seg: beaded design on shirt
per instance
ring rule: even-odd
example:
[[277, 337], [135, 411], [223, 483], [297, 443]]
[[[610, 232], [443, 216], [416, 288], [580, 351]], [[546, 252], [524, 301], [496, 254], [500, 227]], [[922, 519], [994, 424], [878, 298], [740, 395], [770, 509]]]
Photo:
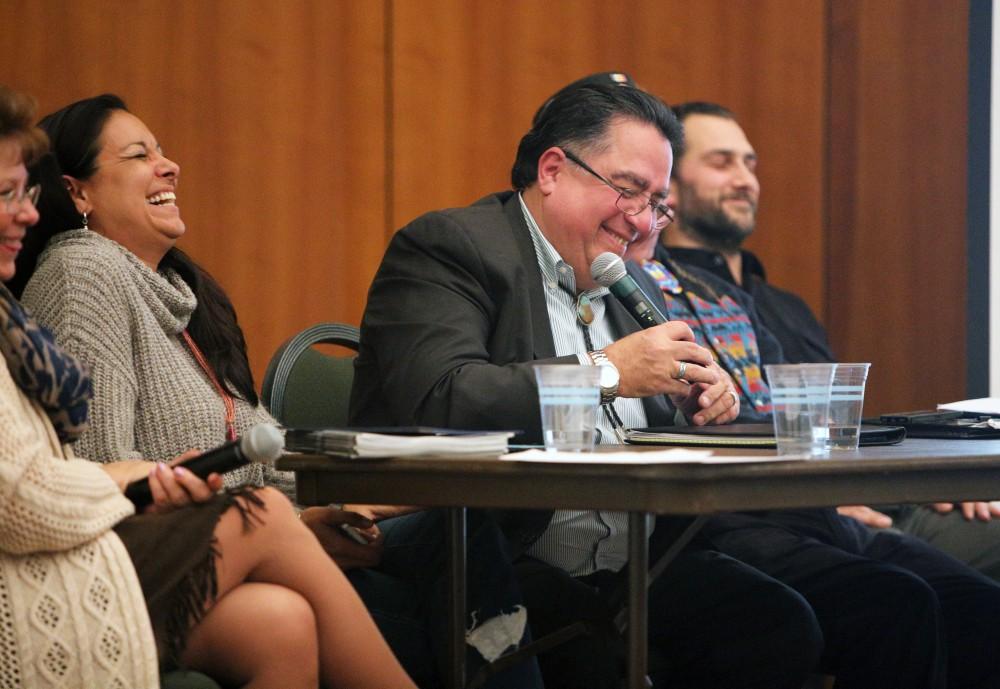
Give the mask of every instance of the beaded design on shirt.
[[759, 350], [752, 323], [743, 308], [728, 295], [724, 295], [716, 302], [709, 301], [690, 290], [686, 290], [676, 276], [663, 264], [654, 260], [642, 261], [642, 267], [657, 283], [663, 293], [668, 319], [684, 321], [691, 327], [698, 344], [709, 349], [716, 360], [733, 378], [738, 386], [742, 404], [749, 404], [759, 413], [771, 413], [770, 391], [762, 376]]

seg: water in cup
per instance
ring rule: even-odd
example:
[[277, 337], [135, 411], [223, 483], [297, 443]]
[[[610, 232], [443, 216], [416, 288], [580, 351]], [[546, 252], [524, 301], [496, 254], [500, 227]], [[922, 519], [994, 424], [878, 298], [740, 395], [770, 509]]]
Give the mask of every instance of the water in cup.
[[[577, 398], [573, 401], [566, 401], [565, 390], [560, 390], [558, 395], [540, 392], [540, 397], [544, 442], [546, 448], [550, 448], [571, 451], [591, 451], [594, 445], [597, 414], [592, 406], [599, 400], [591, 401], [589, 395]], [[583, 388], [576, 393], [584, 393]]]
[[829, 441], [830, 434], [829, 419], [830, 395], [834, 369], [834, 364], [784, 364], [764, 366], [771, 392], [775, 433], [778, 454], [817, 458], [828, 457], [830, 452]]
[[836, 363], [835, 367], [830, 398], [829, 423], [830, 436], [829, 445], [832, 450], [856, 450], [859, 445], [859, 434], [866, 380], [870, 363]]
[[598, 367], [577, 365], [539, 365], [534, 367], [537, 381], [544, 443], [546, 449], [566, 451], [591, 451], [595, 444], [597, 416], [600, 401], [599, 372]]
[[858, 448], [859, 438], [859, 427], [856, 425], [846, 425], [832, 424], [829, 428], [829, 442], [831, 449], [838, 450], [844, 449], [851, 450]]

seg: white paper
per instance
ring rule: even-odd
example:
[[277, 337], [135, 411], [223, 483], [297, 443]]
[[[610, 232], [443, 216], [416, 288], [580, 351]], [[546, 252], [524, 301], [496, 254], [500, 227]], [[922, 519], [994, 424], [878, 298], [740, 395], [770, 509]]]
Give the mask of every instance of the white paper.
[[943, 404], [939, 404], [937, 408], [942, 410], [968, 412], [980, 414], [1000, 415], [1000, 397], [990, 397], [988, 398], [982, 398], [966, 400]]
[[517, 461], [551, 463], [594, 464], [653, 464], [686, 463], [709, 464], [767, 462], [797, 460], [803, 458], [773, 455], [720, 455], [716, 456], [712, 451], [704, 450], [672, 449], [649, 451], [596, 452], [592, 453], [550, 451], [537, 449], [503, 455], [500, 459], [508, 461]]
[[514, 435], [512, 432], [501, 432], [474, 434], [438, 435], [398, 435], [358, 432], [354, 439], [354, 449], [359, 457], [396, 457], [422, 455], [500, 455], [507, 451], [508, 439]]

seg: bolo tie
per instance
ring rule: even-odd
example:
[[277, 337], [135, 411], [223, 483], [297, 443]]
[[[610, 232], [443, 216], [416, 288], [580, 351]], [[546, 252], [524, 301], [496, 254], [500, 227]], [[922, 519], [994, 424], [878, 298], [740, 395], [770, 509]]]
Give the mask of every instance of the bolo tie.
[[[590, 334], [589, 327], [593, 322], [595, 317], [592, 303], [588, 295], [584, 291], [574, 296], [568, 287], [560, 280], [558, 284], [571, 298], [575, 298], [576, 310], [576, 319], [582, 330], [587, 352], [596, 351]], [[615, 432], [620, 444], [625, 444], [624, 425], [612, 403], [610, 402], [600, 405], [609, 424]]]

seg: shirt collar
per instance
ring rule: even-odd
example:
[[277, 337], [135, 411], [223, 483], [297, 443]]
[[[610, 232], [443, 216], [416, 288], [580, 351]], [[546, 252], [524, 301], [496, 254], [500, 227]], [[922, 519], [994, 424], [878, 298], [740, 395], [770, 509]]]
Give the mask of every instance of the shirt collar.
[[766, 275], [763, 263], [752, 252], [745, 250], [741, 250], [742, 260], [742, 267], [744, 282], [745, 284], [747, 276], [757, 276], [761, 281], [766, 282]]
[[[538, 262], [543, 278], [547, 284], [558, 285], [572, 295], [576, 295], [575, 273], [572, 267], [563, 260], [555, 248], [544, 235], [533, 217], [524, 200], [523, 195], [519, 192], [518, 197], [523, 216], [527, 224]], [[608, 288], [600, 286], [585, 291], [587, 296], [594, 299], [602, 297], [609, 293]]]

